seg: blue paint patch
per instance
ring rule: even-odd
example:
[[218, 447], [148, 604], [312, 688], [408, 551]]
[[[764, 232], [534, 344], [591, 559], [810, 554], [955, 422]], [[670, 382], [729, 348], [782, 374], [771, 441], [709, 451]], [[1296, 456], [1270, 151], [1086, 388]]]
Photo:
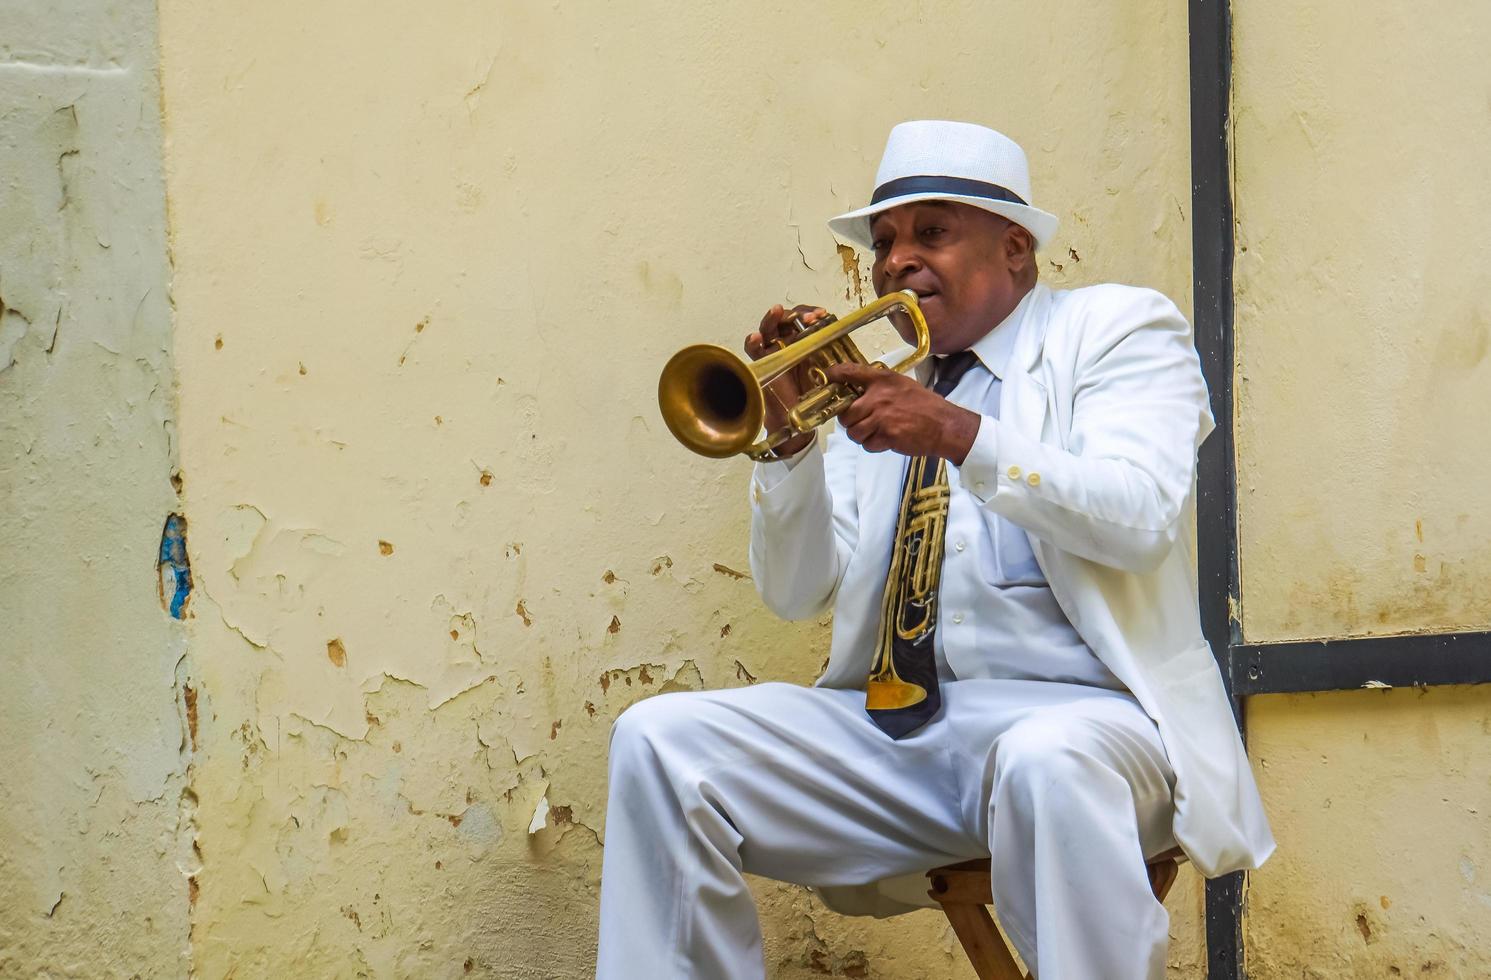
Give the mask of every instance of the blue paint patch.
[[161, 599], [173, 618], [180, 619], [184, 618], [184, 609], [191, 592], [192, 581], [186, 548], [186, 519], [181, 515], [173, 514], [168, 517], [163, 530], [158, 563]]

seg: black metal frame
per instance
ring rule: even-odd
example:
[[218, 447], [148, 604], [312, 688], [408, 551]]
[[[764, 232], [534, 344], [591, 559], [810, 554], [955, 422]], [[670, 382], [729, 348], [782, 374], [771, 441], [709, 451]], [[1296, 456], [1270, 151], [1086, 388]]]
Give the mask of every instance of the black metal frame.
[[[1240, 730], [1244, 725], [1244, 698], [1251, 695], [1387, 687], [1491, 683], [1491, 631], [1255, 644], [1245, 643], [1236, 613], [1240, 600], [1234, 428], [1233, 218], [1230, 115], [1232, 62], [1229, 0], [1188, 0], [1189, 32], [1194, 314], [1196, 343], [1209, 389], [1216, 430], [1200, 450], [1198, 482], [1198, 565], [1202, 625], [1227, 684]], [[1242, 925], [1246, 894], [1246, 875], [1238, 873], [1206, 882], [1206, 923], [1209, 980], [1245, 980], [1246, 970]]]

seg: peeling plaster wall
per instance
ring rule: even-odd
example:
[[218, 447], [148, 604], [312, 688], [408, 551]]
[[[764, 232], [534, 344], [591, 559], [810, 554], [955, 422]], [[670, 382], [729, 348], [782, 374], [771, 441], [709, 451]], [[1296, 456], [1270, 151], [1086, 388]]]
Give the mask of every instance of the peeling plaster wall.
[[170, 324], [154, 2], [86, 0], [42, 4], [0, 0], [0, 368], [0, 754], [0, 977], [178, 977], [186, 974], [192, 802], [186, 781], [186, 693], [178, 673], [185, 633], [161, 606], [155, 565], [167, 516], [175, 509]]
[[[203, 864], [192, 925], [200, 974], [581, 977], [593, 968], [608, 726], [628, 704], [661, 691], [813, 678], [826, 655], [826, 622], [787, 626], [769, 618], [746, 578], [746, 464], [692, 458], [668, 437], [654, 405], [657, 370], [680, 345], [706, 339], [734, 345], [771, 302], [820, 300], [843, 311], [867, 294], [863, 264], [836, 249], [823, 220], [865, 199], [887, 128], [915, 115], [983, 119], [1007, 129], [1030, 149], [1038, 196], [1066, 222], [1042, 270], [1052, 284], [1115, 280], [1153, 285], [1190, 305], [1185, 11], [1158, 0], [1061, 7], [968, 3], [785, 5], [431, 3], [342, 5], [161, 0], [162, 50], [183, 464], [194, 592], [189, 628], [199, 721], [195, 770]], [[797, 889], [760, 881], [771, 976], [971, 976], [953, 937], [932, 913], [884, 924], [835, 917]], [[1174, 898], [1177, 974], [1195, 975], [1199, 891], [1189, 879]]]
[[[1491, 73], [1482, 49], [1491, 27], [1491, 6], [1458, 5], [1453, 20], [1423, 18], [1421, 10], [1385, 1], [1311, 3], [1254, 2], [1233, 5], [1236, 128], [1238, 407], [1241, 615], [1248, 641], [1487, 628], [1491, 623], [1491, 511], [1484, 505], [1491, 476], [1491, 243], [1491, 191], [1482, 172], [1491, 146]], [[1486, 736], [1491, 730], [1491, 689], [1469, 688], [1256, 698], [1247, 709], [1250, 746], [1281, 849], [1252, 879], [1247, 926], [1250, 977], [1491, 976], [1491, 902], [1483, 879], [1491, 861]]]

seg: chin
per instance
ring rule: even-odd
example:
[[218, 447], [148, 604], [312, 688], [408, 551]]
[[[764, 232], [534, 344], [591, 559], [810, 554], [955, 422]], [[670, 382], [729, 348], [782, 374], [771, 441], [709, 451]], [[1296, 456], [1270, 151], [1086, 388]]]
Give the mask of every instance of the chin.
[[966, 349], [967, 345], [960, 337], [958, 331], [950, 329], [945, 326], [928, 321], [930, 344], [931, 353], [939, 356], [958, 352]]
[[[912, 323], [904, 314], [897, 312], [891, 314], [888, 318], [891, 325], [905, 343], [915, 346], [916, 338]], [[927, 324], [932, 343], [935, 347], [939, 335], [945, 329], [941, 322], [939, 317], [922, 307], [922, 315]]]

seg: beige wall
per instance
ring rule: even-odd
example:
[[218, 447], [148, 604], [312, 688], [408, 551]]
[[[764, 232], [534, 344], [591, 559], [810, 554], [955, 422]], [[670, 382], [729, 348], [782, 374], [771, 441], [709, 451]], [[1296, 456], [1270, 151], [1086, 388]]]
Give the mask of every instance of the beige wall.
[[175, 455], [170, 322], [153, 2], [84, 0], [45, 4], [0, 0], [0, 565], [0, 959], [2, 977], [184, 976], [188, 963], [188, 877], [193, 870], [183, 629], [161, 608], [156, 567], [163, 525], [178, 503], [170, 479]]
[[1254, 698], [1249, 705], [1250, 749], [1279, 842], [1277, 856], [1252, 876], [1246, 932], [1249, 977], [1255, 980], [1308, 977], [1399, 977], [1470, 978], [1491, 975], [1491, 855], [1487, 847], [1491, 794], [1491, 692], [1479, 687], [1327, 693]]
[[1482, 170], [1491, 150], [1491, 78], [1482, 43], [1491, 29], [1491, 5], [1456, 6], [1455, 20], [1430, 31], [1419, 8], [1380, 0], [1297, 4], [1278, 1], [1235, 5], [1239, 511], [1244, 632], [1251, 641], [1491, 627], [1491, 510], [1483, 505], [1491, 472], [1491, 258], [1491, 187]]
[[[1003, 127], [1030, 149], [1038, 197], [1065, 221], [1042, 273], [1053, 284], [1116, 280], [1153, 285], [1189, 305], [1185, 12], [1158, 0], [1062, 7], [936, 2], [915, 5], [471, 4], [327, 4], [164, 1], [160, 8], [184, 487], [198, 591], [188, 631], [201, 718], [195, 775], [203, 862], [193, 933], [200, 976], [306, 975], [580, 977], [592, 964], [608, 727], [625, 705], [663, 689], [811, 679], [825, 656], [826, 625], [773, 622], [745, 579], [745, 465], [692, 458], [670, 440], [653, 405], [657, 370], [675, 348], [704, 338], [733, 344], [770, 302], [819, 300], [843, 310], [864, 286], [822, 226], [826, 217], [863, 201], [888, 126], [916, 115], [978, 119]], [[968, 976], [961, 954], [934, 915], [881, 924], [836, 918], [798, 890], [761, 882], [771, 976]], [[1176, 896], [1178, 973], [1194, 976], [1196, 888]]]
[[[666, 437], [651, 399], [658, 365], [683, 342], [735, 339], [763, 306], [781, 298], [850, 307], [865, 286], [823, 229], [823, 218], [862, 201], [887, 127], [913, 115], [981, 119], [1007, 129], [1030, 149], [1038, 197], [1065, 221], [1042, 270], [1048, 282], [1139, 281], [1189, 305], [1185, 18], [1160, 2], [1033, 10], [1003, 4], [821, 9], [437, 4], [416, 16], [400, 5], [334, 5], [161, 3], [173, 280], [168, 291], [153, 7], [86, 0], [45, 6], [0, 0], [0, 304], [1, 641], [0, 742], [14, 762], [0, 788], [0, 976], [584, 976], [593, 956], [607, 728], [624, 706], [660, 690], [811, 678], [822, 658], [826, 625], [784, 626], [761, 612], [744, 570], [743, 465], [690, 458]], [[1491, 14], [1465, 6], [1453, 31], [1390, 4], [1240, 4], [1234, 8], [1242, 617], [1249, 641], [1485, 627], [1490, 615], [1487, 485], [1487, 194], [1478, 166], [1491, 148], [1491, 80], [1479, 51]], [[1491, 691], [1474, 688], [1255, 698], [1249, 705], [1251, 753], [1282, 847], [1251, 883], [1247, 937], [1254, 978], [1491, 974], [1486, 811]], [[837, 918], [796, 888], [759, 881], [771, 976], [969, 976], [951, 937], [932, 914], [886, 923]], [[161, 609], [155, 563], [165, 516], [185, 506], [197, 587], [184, 630]], [[1189, 870], [1173, 896], [1172, 976], [1200, 976], [1199, 885]], [[184, 506], [171, 485], [180, 427]]]
[[[1483, 52], [1491, 21], [1487, 5], [1456, 5], [1447, 20], [1410, 5], [1332, 0], [1325, 3], [1254, 2], [1234, 4], [1237, 235], [1238, 443], [1242, 623], [1248, 641], [1484, 628], [1491, 624], [1491, 513], [1484, 504], [1491, 473], [1491, 303], [1491, 190], [1482, 171], [1491, 148], [1491, 73]], [[1247, 930], [1251, 977], [1480, 976], [1491, 974], [1491, 906], [1483, 869], [1490, 865], [1486, 734], [1491, 731], [1491, 689], [1469, 688], [1257, 698], [1249, 706], [1250, 748], [1280, 843], [1279, 855], [1252, 879]]]

